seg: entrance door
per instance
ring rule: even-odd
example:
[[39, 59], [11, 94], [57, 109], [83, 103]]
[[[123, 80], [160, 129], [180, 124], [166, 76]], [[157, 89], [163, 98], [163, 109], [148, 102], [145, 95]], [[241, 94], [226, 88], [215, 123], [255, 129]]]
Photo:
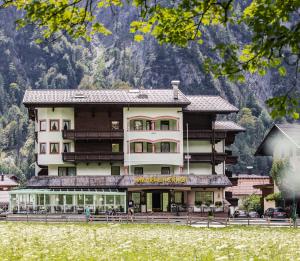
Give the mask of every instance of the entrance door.
[[152, 205], [153, 211], [161, 211], [161, 194], [163, 193], [157, 192], [153, 192], [152, 195]]

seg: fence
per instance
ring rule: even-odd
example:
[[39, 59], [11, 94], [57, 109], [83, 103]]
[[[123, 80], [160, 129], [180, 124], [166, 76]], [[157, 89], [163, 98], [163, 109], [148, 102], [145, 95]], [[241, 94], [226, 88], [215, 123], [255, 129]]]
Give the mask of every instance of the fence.
[[[80, 222], [101, 223], [127, 223], [160, 224], [176, 224], [207, 227], [220, 226], [224, 227], [237, 225], [250, 226], [284, 227], [293, 227], [294, 225], [293, 220], [289, 218], [283, 219], [268, 218], [266, 219], [258, 218], [254, 219], [248, 218], [228, 218], [206, 217], [202, 217], [190, 215], [183, 216], [163, 215], [134, 215], [132, 216], [123, 214], [111, 215], [92, 215], [88, 221], [85, 215], [66, 215], [44, 214], [10, 214], [8, 215], [0, 215], [0, 221], [38, 222], [55, 223]], [[297, 220], [296, 225], [299, 225], [299, 220]]]

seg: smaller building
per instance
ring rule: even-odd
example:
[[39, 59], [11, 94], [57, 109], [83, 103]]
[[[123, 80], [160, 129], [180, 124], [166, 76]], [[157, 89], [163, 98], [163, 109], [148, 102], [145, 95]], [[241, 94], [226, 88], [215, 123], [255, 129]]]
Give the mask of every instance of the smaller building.
[[233, 186], [226, 189], [226, 192], [230, 192], [229, 193], [233, 199], [237, 199], [237, 204], [238, 206], [242, 206], [244, 199], [249, 196], [254, 194], [257, 195], [262, 196], [262, 191], [258, 188], [256, 187], [259, 186], [264, 185], [272, 183], [271, 178], [268, 176], [254, 175], [245, 174], [241, 174], [239, 175], [233, 175], [233, 176], [229, 178]]
[[0, 210], [6, 210], [8, 209], [9, 199], [9, 191], [18, 186], [18, 180], [16, 176], [8, 174], [6, 175], [2, 173], [0, 176]]

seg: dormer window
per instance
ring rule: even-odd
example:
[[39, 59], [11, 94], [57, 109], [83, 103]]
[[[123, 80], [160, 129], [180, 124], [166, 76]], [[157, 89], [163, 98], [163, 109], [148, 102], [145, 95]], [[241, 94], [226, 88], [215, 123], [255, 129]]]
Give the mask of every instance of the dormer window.
[[59, 131], [59, 120], [50, 120], [50, 131]]

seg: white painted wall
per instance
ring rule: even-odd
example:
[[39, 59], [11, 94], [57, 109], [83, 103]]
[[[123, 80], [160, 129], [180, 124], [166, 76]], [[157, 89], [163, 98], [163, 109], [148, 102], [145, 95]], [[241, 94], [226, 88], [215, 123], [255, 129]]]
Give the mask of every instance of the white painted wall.
[[[212, 151], [212, 146], [210, 142], [211, 141], [197, 140], [189, 140], [189, 152], [192, 153], [211, 153]], [[223, 140], [215, 144], [215, 148], [217, 152], [224, 152], [224, 142]], [[183, 148], [185, 153], [187, 152], [187, 140], [184, 140], [184, 144]]]
[[143, 167], [143, 174], [146, 175], [161, 175], [161, 168], [164, 167], [170, 167], [170, 174], [179, 174], [179, 167], [173, 166], [167, 165], [169, 164], [165, 164], [163, 165], [142, 165], [134, 166], [130, 167], [130, 175], [134, 175], [134, 168], [137, 167]]
[[[201, 175], [211, 175], [212, 173], [212, 165], [209, 163], [190, 163], [190, 174]], [[222, 174], [224, 173], [223, 168], [224, 163], [222, 163], [215, 166], [215, 170], [217, 174]], [[187, 163], [185, 162], [184, 166], [183, 173], [187, 174], [188, 170], [187, 169]]]
[[[183, 165], [183, 123], [182, 112], [181, 108], [176, 107], [170, 108], [164, 108], [142, 107], [144, 108], [134, 107], [132, 108], [124, 107], [123, 111], [124, 137], [124, 165], [126, 166], [130, 165], [159, 164], [165, 164], [181, 166]], [[139, 117], [141, 116], [154, 118], [159, 117], [165, 117], [169, 116], [178, 118], [179, 124], [179, 131], [129, 131], [129, 122], [130, 118], [135, 117]], [[135, 140], [138, 139], [145, 139], [153, 141], [158, 140], [177, 140], [179, 143], [179, 149], [180, 153], [152, 153], [142, 154], [132, 153], [128, 154], [127, 148], [128, 148], [127, 144], [129, 140]]]
[[[67, 142], [71, 143], [71, 151], [74, 151], [74, 143], [70, 140], [64, 140], [62, 136], [63, 124], [63, 120], [71, 120], [71, 129], [74, 129], [74, 108], [64, 107], [59, 108], [54, 108], [54, 112], [52, 108], [37, 108], [38, 112], [38, 122], [35, 122], [35, 129], [38, 133], [38, 142], [35, 149], [38, 154], [38, 165], [64, 164], [61, 154], [63, 149], [63, 142]], [[50, 142], [60, 143], [60, 154], [50, 154]], [[50, 121], [51, 119], [55, 120], [59, 120], [60, 130], [58, 131], [50, 131]], [[47, 154], [39, 154], [40, 147], [39, 143], [46, 143], [47, 149], [46, 147]], [[40, 131], [40, 120], [46, 120], [46, 131]]]
[[[56, 165], [49, 165], [48, 174], [50, 176], [58, 176], [58, 167], [76, 167], [77, 175], [78, 176], [94, 176], [111, 175], [111, 167], [110, 163], [106, 162], [108, 163], [101, 163], [99, 166], [98, 163], [90, 163], [87, 165], [86, 163], [82, 163], [78, 164], [75, 166], [70, 164]], [[124, 167], [119, 164], [115, 163], [112, 165], [117, 166], [121, 166], [120, 171], [120, 175], [124, 175]]]

